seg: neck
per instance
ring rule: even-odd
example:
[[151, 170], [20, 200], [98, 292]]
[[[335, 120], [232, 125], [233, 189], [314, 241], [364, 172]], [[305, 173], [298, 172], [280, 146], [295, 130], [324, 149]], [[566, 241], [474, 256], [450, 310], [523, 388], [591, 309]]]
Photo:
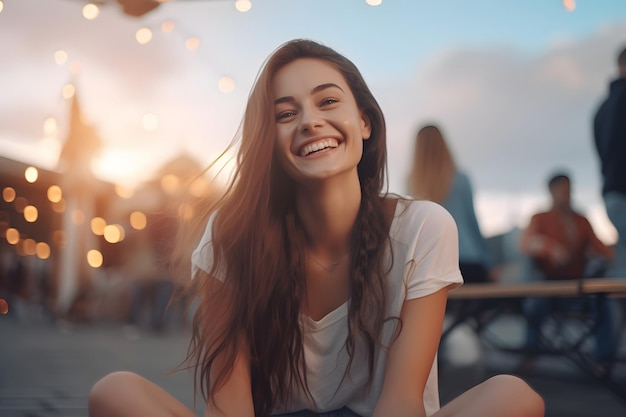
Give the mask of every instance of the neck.
[[572, 210], [570, 205], [568, 204], [553, 204], [553, 210], [564, 213], [570, 213]]
[[351, 174], [309, 184], [302, 185], [296, 196], [296, 205], [299, 216], [306, 232], [310, 249], [323, 255], [347, 253], [350, 247], [350, 236], [359, 211], [361, 200], [361, 192], [357, 172]]

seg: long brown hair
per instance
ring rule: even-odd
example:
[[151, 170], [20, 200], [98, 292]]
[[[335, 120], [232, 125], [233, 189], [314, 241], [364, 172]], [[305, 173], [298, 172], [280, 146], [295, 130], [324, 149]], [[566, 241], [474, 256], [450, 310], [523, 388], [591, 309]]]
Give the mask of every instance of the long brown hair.
[[360, 210], [352, 233], [351, 292], [348, 317], [349, 327], [346, 348], [352, 359], [357, 341], [362, 339], [368, 348], [370, 376], [373, 370], [374, 357], [385, 315], [385, 290], [383, 257], [389, 241], [387, 223], [383, 209], [383, 190], [386, 186], [386, 128], [382, 111], [355, 65], [337, 52], [316, 42], [297, 39], [283, 44], [269, 57], [261, 71], [249, 96], [244, 116], [234, 175], [226, 193], [210, 210], [213, 216], [212, 247], [214, 261], [209, 275], [220, 277], [220, 281], [206, 277], [194, 279], [194, 292], [199, 301], [193, 320], [191, 340], [187, 360], [194, 369], [204, 399], [214, 401], [214, 393], [227, 381], [238, 352], [245, 351], [249, 356], [255, 416], [269, 416], [275, 405], [286, 402], [294, 389], [301, 388], [310, 396], [304, 368], [302, 333], [299, 324], [299, 316], [305, 292], [304, 232], [295, 208], [294, 183], [274, 158], [275, 120], [272, 92], [273, 77], [280, 68], [300, 58], [315, 58], [331, 63], [345, 78], [361, 111], [370, 119], [372, 131], [370, 139], [365, 141], [362, 158], [357, 167], [362, 195]]
[[408, 186], [409, 192], [412, 196], [429, 200], [442, 204], [449, 192], [456, 167], [453, 158], [440, 130], [437, 126], [431, 125], [426, 125], [419, 130], [416, 137], [414, 156], [412, 169], [408, 179]]

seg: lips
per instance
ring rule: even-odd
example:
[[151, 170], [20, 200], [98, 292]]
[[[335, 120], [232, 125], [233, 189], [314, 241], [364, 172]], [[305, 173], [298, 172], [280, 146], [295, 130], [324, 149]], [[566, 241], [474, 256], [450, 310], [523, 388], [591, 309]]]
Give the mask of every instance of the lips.
[[324, 138], [324, 139], [312, 142], [305, 145], [300, 149], [299, 154], [302, 158], [310, 155], [324, 150], [337, 148], [339, 145], [339, 140], [332, 138]]

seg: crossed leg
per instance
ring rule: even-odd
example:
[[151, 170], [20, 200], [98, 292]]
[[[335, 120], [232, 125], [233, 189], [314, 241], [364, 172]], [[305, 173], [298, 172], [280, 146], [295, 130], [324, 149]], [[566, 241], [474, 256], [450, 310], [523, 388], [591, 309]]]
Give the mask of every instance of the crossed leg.
[[498, 375], [491, 378], [465, 392], [444, 406], [431, 417], [543, 417], [545, 413], [545, 407], [543, 398], [520, 378], [510, 375]]

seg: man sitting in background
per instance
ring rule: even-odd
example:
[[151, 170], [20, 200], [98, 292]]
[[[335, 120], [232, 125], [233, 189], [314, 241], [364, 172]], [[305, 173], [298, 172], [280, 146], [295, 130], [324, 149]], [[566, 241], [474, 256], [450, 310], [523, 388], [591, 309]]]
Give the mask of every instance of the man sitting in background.
[[[607, 261], [612, 261], [614, 257], [613, 249], [607, 246], [597, 238], [588, 220], [572, 209], [571, 204], [570, 179], [566, 174], [559, 173], [550, 178], [548, 185], [552, 201], [552, 205], [549, 211], [535, 214], [520, 238], [520, 251], [529, 257], [543, 279], [551, 280], [568, 279], [579, 279], [584, 277], [588, 261], [593, 253]], [[588, 302], [575, 299], [535, 298], [526, 300], [524, 308], [529, 323], [527, 335], [527, 347], [531, 352], [537, 350], [539, 343], [539, 329], [544, 318], [554, 309], [586, 308], [596, 318], [595, 340], [596, 339], [595, 359], [600, 362], [607, 362], [613, 355], [613, 333], [610, 306], [605, 302], [594, 299]]]

